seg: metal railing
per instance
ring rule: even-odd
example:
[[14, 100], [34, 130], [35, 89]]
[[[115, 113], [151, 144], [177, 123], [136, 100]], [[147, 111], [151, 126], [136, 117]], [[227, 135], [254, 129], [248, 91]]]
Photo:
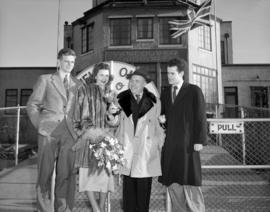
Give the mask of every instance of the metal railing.
[[0, 108], [0, 113], [1, 111], [3, 112], [11, 110], [16, 110], [16, 129], [15, 136], [16, 134], [15, 139], [15, 156], [14, 154], [15, 160], [15, 165], [18, 165], [19, 155], [19, 143], [20, 127], [20, 121], [21, 113], [21, 109], [25, 109], [27, 107], [23, 106], [19, 106], [19, 105], [16, 107], [10, 107]]

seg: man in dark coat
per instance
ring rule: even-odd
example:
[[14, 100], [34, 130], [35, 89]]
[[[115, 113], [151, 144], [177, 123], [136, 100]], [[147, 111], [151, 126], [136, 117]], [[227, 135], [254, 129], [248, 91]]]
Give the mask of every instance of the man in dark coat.
[[168, 62], [167, 73], [170, 86], [164, 89], [161, 94], [162, 111], [161, 112], [160, 121], [166, 128], [166, 137], [162, 153], [162, 176], [158, 179], [161, 183], [168, 187], [169, 192], [172, 202], [173, 211], [182, 211], [203, 212], [205, 211], [204, 200], [200, 187], [202, 183], [201, 170], [201, 164], [199, 151], [206, 145], [207, 136], [206, 131], [206, 115], [204, 98], [201, 90], [198, 86], [187, 83], [183, 81], [184, 72], [186, 68], [186, 62], [183, 60], [174, 59]]

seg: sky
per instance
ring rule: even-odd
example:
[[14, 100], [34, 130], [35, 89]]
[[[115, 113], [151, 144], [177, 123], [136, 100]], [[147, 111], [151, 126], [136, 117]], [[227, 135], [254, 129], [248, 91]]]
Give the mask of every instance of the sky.
[[[55, 66], [56, 62], [57, 46], [62, 49], [63, 45], [63, 26], [65, 21], [71, 22], [83, 16], [83, 13], [92, 7], [92, 0], [61, 0], [60, 26], [58, 30], [58, 0], [0, 0], [0, 67], [40, 67]], [[216, 15], [224, 21], [232, 21], [233, 39], [233, 59], [235, 64], [244, 63], [270, 63], [270, 0], [216, 0]]]

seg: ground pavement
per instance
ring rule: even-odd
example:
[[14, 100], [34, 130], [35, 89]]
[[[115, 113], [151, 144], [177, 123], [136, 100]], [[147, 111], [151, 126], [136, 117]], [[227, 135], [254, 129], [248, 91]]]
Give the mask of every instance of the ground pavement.
[[[224, 170], [208, 169], [203, 169], [203, 191], [205, 199], [207, 212], [270, 212], [270, 188], [269, 181], [260, 173], [256, 171], [244, 169], [239, 170], [229, 169]], [[4, 169], [0, 171], [0, 212], [32, 212], [36, 211], [35, 194], [35, 186], [37, 171], [36, 156], [21, 163], [15, 168]], [[216, 146], [207, 146], [201, 153], [203, 165], [236, 165], [239, 163], [225, 150]], [[150, 202], [151, 212], [161, 212], [165, 211], [165, 188], [158, 183], [155, 178], [152, 185], [151, 204]], [[116, 212], [121, 211], [121, 186], [118, 186], [118, 179], [116, 179], [116, 191], [111, 194], [111, 211]], [[85, 195], [77, 192], [76, 195], [76, 203], [73, 212], [82, 212], [90, 211], [89, 205]]]

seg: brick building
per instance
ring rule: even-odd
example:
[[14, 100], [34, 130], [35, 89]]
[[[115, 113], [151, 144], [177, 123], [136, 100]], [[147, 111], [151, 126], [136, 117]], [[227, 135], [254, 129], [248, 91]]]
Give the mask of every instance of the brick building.
[[149, 74], [157, 85], [158, 89], [167, 84], [166, 67], [166, 63], [173, 58], [183, 58], [187, 60], [189, 65], [189, 72], [185, 74], [186, 80], [202, 87], [207, 103], [222, 103], [223, 101], [221, 74], [220, 45], [220, 19], [211, 18], [211, 27], [203, 26], [197, 28], [182, 36], [175, 39], [171, 38], [170, 27], [168, 21], [177, 19], [182, 16], [186, 15], [188, 6], [196, 6], [197, 1], [186, 1], [182, 3], [176, 3], [179, 1], [163, 0], [156, 1], [150, 0], [140, 0], [125, 1], [117, 0], [97, 1], [93, 0], [93, 9], [88, 10], [79, 18], [70, 24], [65, 23], [64, 46], [73, 48], [76, 52], [78, 56], [76, 70], [77, 73], [98, 62], [105, 61], [119, 61], [146, 68]]

